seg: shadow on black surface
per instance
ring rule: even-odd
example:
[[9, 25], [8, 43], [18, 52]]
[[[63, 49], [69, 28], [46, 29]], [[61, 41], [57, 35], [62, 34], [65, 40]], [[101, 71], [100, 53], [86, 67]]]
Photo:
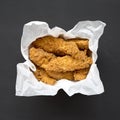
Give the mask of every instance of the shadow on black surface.
[[[45, 118], [54, 119], [52, 118], [59, 119], [72, 119], [79, 118], [79, 117], [88, 119], [89, 118], [95, 118], [97, 117], [98, 107], [98, 98], [97, 96], [93, 96], [89, 97], [84, 95], [78, 94], [74, 95], [71, 97], [68, 96], [63, 90], [59, 90], [57, 95], [53, 96], [46, 96], [28, 97], [29, 98], [21, 97], [17, 97], [17, 98], [20, 103], [20, 101], [23, 102], [24, 100], [24, 106], [21, 106], [21, 108], [20, 108], [21, 110], [17, 112], [17, 114], [21, 111], [23, 112], [32, 113], [28, 115], [30, 116], [37, 119], [42, 115], [43, 118], [43, 115], [45, 120]], [[15, 106], [18, 107], [15, 109], [18, 109], [19, 106]], [[23, 104], [21, 102], [20, 105], [22, 105]]]
[[71, 115], [75, 117], [76, 116], [81, 114], [81, 116], [87, 116], [85, 115], [90, 116], [92, 113], [93, 115], [95, 111], [94, 110], [96, 109], [94, 109], [96, 106], [95, 100], [97, 100], [93, 98], [95, 98], [95, 96], [89, 97], [84, 95], [78, 94], [76, 94], [70, 97], [62, 90], [59, 90], [57, 95], [55, 97], [51, 97], [50, 96], [49, 101], [47, 105], [49, 105], [49, 107], [56, 109], [57, 107], [58, 113], [62, 113], [65, 116], [71, 116]]

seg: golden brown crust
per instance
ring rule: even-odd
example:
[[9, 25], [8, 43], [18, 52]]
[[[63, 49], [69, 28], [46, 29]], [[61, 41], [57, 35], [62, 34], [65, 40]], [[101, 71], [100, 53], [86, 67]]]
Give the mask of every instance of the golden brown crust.
[[55, 55], [60, 56], [69, 55], [75, 58], [81, 58], [78, 56], [82, 56], [80, 55], [85, 53], [84, 52], [80, 52], [80, 51], [77, 46], [75, 42], [73, 41], [68, 41], [61, 38], [57, 38], [50, 36], [44, 36], [46, 37], [36, 39], [32, 44], [34, 47], [43, 49], [45, 51], [50, 53], [54, 53]]
[[39, 69], [41, 68], [38, 69], [37, 67], [37, 69], [34, 73], [35, 76], [38, 80], [43, 82], [47, 84], [53, 85], [57, 82], [56, 81], [55, 79], [50, 77], [51, 76], [48, 76], [44, 69]]
[[56, 57], [54, 54], [45, 52], [43, 49], [31, 47], [29, 51], [29, 56], [31, 61], [35, 64], [40, 67], [42, 64], [46, 64], [52, 59]]
[[50, 36], [44, 36], [46, 37], [39, 38], [34, 41], [31, 45], [29, 51], [29, 56], [30, 60], [34, 63], [37, 69], [35, 72], [33, 72], [35, 76], [38, 80], [48, 84], [53, 85], [55, 84], [57, 80], [64, 79], [66, 79], [76, 81], [80, 80], [85, 79], [89, 71], [90, 67], [92, 63], [92, 53], [89, 49], [88, 45], [89, 41], [88, 39], [81, 39], [75, 38], [77, 39], [72, 39], [66, 40], [62, 38], [58, 38]]
[[84, 68], [86, 69], [82, 69], [75, 71], [74, 72], [74, 80], [77, 81], [85, 79], [89, 71], [89, 68]]
[[88, 43], [89, 43], [88, 39], [68, 39], [68, 41], [71, 41], [76, 43], [79, 49], [88, 49]]
[[73, 72], [70, 71], [66, 72], [62, 72], [50, 71], [46, 71], [47, 74], [51, 77], [57, 80], [64, 79], [73, 80], [74, 79]]
[[66, 56], [62, 57], [58, 57], [53, 59], [47, 64], [43, 64], [40, 66], [46, 70], [54, 71], [61, 72], [73, 71], [86, 68], [90, 67], [91, 63], [92, 65], [92, 61], [91, 57], [86, 57], [86, 59], [82, 60], [75, 59], [70, 56]]

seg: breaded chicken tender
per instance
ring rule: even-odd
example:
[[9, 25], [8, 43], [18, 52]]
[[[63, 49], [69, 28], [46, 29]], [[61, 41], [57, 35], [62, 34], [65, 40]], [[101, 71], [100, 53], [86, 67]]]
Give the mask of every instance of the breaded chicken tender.
[[84, 52], [80, 52], [75, 42], [71, 41], [68, 41], [70, 42], [64, 40], [61, 38], [57, 38], [50, 36], [46, 36], [41, 38], [36, 39], [36, 41], [35, 41], [31, 44], [37, 48], [40, 48], [48, 52], [53, 53], [57, 56], [69, 55], [75, 58], [79, 58]]
[[92, 63], [92, 53], [90, 49], [89, 48], [89, 40], [80, 38], [68, 39], [66, 40], [63, 38], [58, 37], [58, 38], [51, 36], [46, 36], [37, 39], [30, 45], [29, 52], [29, 59], [33, 62], [36, 67], [37, 68], [35, 72], [33, 70], [33, 73], [38, 80], [43, 82], [47, 84], [54, 85], [58, 80], [62, 79], [66, 79], [74, 81], [77, 81], [82, 80], [86, 78], [89, 71], [90, 67]]
[[89, 71], [89, 68], [84, 68], [86, 69], [82, 69], [75, 71], [74, 72], [74, 80], [76, 81], [85, 79]]
[[56, 79], [52, 78], [48, 76], [44, 69], [39, 68], [38, 70], [38, 67], [34, 73], [35, 76], [38, 80], [43, 82], [47, 84], [54, 85], [56, 83]]
[[88, 49], [88, 41], [89, 43], [88, 39], [78, 39], [74, 38], [76, 39], [68, 39], [67, 41], [71, 42], [75, 42], [77, 45], [79, 49]]
[[57, 80], [64, 79], [73, 80], [74, 79], [73, 72], [70, 71], [66, 72], [62, 72], [50, 71], [46, 71], [47, 74], [51, 77]]
[[64, 72], [77, 70], [87, 68], [92, 64], [92, 60], [91, 57], [86, 57], [86, 59], [82, 60], [75, 59], [70, 56], [67, 56], [67, 55], [63, 57], [58, 57], [53, 59], [47, 64], [42, 64], [41, 67], [45, 69], [47, 72], [47, 70], [51, 71]]
[[43, 49], [31, 47], [29, 51], [29, 54], [30, 60], [38, 66], [40, 67], [42, 64], [46, 64], [52, 59], [56, 57], [54, 54], [45, 52]]

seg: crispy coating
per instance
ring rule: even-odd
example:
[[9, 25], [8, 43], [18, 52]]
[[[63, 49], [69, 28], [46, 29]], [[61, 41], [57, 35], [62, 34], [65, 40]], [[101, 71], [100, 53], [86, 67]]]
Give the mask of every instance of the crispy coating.
[[46, 36], [41, 38], [36, 39], [36, 41], [35, 41], [31, 44], [37, 48], [39, 47], [40, 48], [46, 51], [51, 53], [51, 52], [55, 54], [56, 56], [60, 56], [69, 55], [75, 58], [80, 58], [81, 54], [83, 55], [84, 52], [80, 52], [80, 51], [77, 46], [75, 42], [73, 41], [66, 41], [61, 38], [57, 38], [50, 36]]
[[66, 72], [62, 72], [50, 71], [46, 71], [49, 76], [57, 80], [64, 79], [73, 80], [74, 79], [73, 74], [74, 73], [70, 71]]
[[29, 51], [29, 54], [30, 60], [38, 66], [40, 67], [42, 64], [46, 64], [52, 59], [56, 57], [54, 54], [45, 52], [43, 49], [31, 47]]
[[89, 43], [88, 39], [68, 39], [69, 42], [75, 42], [77, 45], [79, 49], [88, 49], [88, 43]]
[[89, 40], [87, 39], [76, 38], [74, 39], [68, 39], [66, 40], [62, 38], [58, 37], [58, 38], [50, 36], [44, 36], [46, 37], [39, 38], [34, 41], [31, 45], [29, 51], [29, 56], [30, 60], [34, 63], [37, 69], [35, 72], [33, 72], [35, 76], [38, 80], [43, 82], [47, 84], [53, 85], [55, 84], [57, 80], [63, 79], [74, 80], [72, 81], [77, 81], [85, 79], [89, 71], [90, 67], [92, 63], [92, 53], [90, 50], [88, 46], [89, 44]]
[[74, 72], [74, 80], [76, 81], [85, 79], [89, 71], [89, 68], [84, 68], [86, 69], [82, 69], [75, 71]]
[[91, 57], [86, 57], [86, 59], [82, 60], [75, 59], [70, 56], [65, 56], [63, 57], [58, 57], [53, 59], [47, 64], [42, 64], [41, 67], [45, 69], [47, 72], [47, 70], [51, 71], [64, 72], [77, 70], [87, 68], [92, 64], [92, 60]]
[[53, 85], [57, 82], [56, 81], [55, 79], [50, 77], [51, 76], [48, 76], [44, 69], [40, 69], [40, 67], [38, 70], [38, 67], [34, 73], [35, 76], [38, 80], [43, 82], [47, 84]]

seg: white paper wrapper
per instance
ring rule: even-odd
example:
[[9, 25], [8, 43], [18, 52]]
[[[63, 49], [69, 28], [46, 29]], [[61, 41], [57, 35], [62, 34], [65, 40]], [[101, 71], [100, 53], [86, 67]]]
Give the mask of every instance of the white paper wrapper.
[[[100, 79], [99, 72], [95, 62], [96, 62], [97, 56], [98, 42], [101, 35], [103, 34], [104, 28], [106, 24], [100, 21], [83, 21], [79, 22], [70, 30], [66, 32], [64, 29], [57, 27], [50, 29], [47, 23], [45, 22], [37, 21], [33, 21], [24, 25], [22, 38], [21, 41], [21, 50], [22, 54], [26, 61], [23, 63], [21, 63], [17, 64], [17, 70], [16, 89], [16, 95], [19, 96], [32, 96], [45, 95], [49, 95], [53, 96], [57, 94], [58, 89], [62, 89], [70, 96], [74, 95], [72, 94], [80, 93], [86, 95], [93, 95], [100, 94], [104, 92], [104, 88], [102, 83]], [[33, 69], [31, 70], [36, 70], [35, 66], [34, 65], [29, 59], [28, 52], [29, 46], [36, 38], [41, 37], [48, 35], [53, 35], [51, 36], [57, 37], [62, 34], [64, 37], [65, 38], [77, 38], [75, 37], [88, 38], [89, 40], [89, 48], [92, 52], [92, 54], [93, 64], [92, 64], [89, 72], [86, 79], [81, 81], [75, 82], [64, 79], [60, 80], [54, 85], [48, 85], [42, 82], [40, 82], [38, 81], [30, 70], [29, 68]]]

